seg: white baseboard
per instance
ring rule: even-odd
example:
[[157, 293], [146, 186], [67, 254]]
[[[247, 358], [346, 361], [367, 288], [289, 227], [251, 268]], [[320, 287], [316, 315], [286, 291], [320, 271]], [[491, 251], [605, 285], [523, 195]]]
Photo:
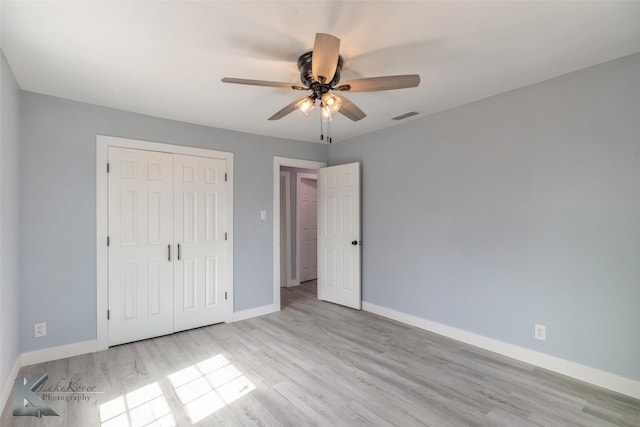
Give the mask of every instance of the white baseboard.
[[460, 329], [363, 301], [362, 306], [363, 310], [413, 326], [456, 340], [478, 347], [527, 363], [540, 367], [635, 398], [640, 399], [640, 381], [636, 381], [617, 375], [522, 347], [497, 340]]
[[16, 378], [21, 367], [21, 358], [19, 354], [12, 368], [10, 371], [5, 384], [3, 385], [0, 391], [0, 413], [3, 411], [9, 398]]
[[250, 309], [234, 312], [233, 319], [234, 322], [248, 319], [268, 314], [279, 311], [273, 304], [266, 305]]
[[90, 340], [87, 341], [53, 347], [22, 353], [21, 358], [21, 365], [26, 366], [58, 359], [80, 355], [97, 351], [97, 340]]

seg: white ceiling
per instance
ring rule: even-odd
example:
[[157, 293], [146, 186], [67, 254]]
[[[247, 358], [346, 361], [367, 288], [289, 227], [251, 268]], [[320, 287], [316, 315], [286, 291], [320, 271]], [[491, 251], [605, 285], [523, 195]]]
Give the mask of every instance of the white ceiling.
[[[165, 118], [281, 138], [319, 142], [319, 111], [306, 118], [294, 112], [280, 121], [266, 121], [273, 113], [301, 96], [300, 92], [283, 89], [226, 84], [219, 81], [224, 76], [298, 83], [297, 57], [312, 48], [316, 31], [330, 33], [341, 39], [341, 54], [345, 60], [342, 82], [353, 78], [419, 73], [423, 81], [418, 88], [381, 92], [345, 94], [369, 116], [355, 123], [338, 114], [332, 126], [334, 142], [413, 120], [417, 118], [640, 51], [640, 2], [516, 2], [292, 1], [174, 1], [43, 1], [1, 1], [1, 46], [22, 90], [30, 91]], [[390, 118], [413, 110], [421, 115], [399, 123]]]

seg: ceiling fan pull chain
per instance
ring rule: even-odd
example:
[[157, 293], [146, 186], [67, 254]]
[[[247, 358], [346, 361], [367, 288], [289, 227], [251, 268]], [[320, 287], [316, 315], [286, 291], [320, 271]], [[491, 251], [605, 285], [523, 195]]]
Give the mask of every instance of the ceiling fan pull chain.
[[323, 122], [321, 114], [320, 117], [320, 129], [321, 133], [320, 138], [322, 140], [324, 140], [323, 127]]

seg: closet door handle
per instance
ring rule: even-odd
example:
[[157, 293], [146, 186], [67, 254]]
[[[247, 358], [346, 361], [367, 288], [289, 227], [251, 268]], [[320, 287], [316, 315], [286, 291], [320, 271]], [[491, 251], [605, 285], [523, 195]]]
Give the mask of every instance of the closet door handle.
[[171, 246], [169, 243], [168, 248], [168, 260], [170, 263], [171, 259]]
[[177, 260], [179, 261], [181, 258], [180, 244], [178, 242], [177, 247]]

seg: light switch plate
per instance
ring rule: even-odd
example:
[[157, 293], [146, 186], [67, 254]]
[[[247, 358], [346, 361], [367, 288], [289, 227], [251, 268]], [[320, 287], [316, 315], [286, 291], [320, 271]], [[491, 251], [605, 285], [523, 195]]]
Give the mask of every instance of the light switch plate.
[[539, 340], [546, 341], [546, 327], [543, 325], [535, 324], [535, 338]]

